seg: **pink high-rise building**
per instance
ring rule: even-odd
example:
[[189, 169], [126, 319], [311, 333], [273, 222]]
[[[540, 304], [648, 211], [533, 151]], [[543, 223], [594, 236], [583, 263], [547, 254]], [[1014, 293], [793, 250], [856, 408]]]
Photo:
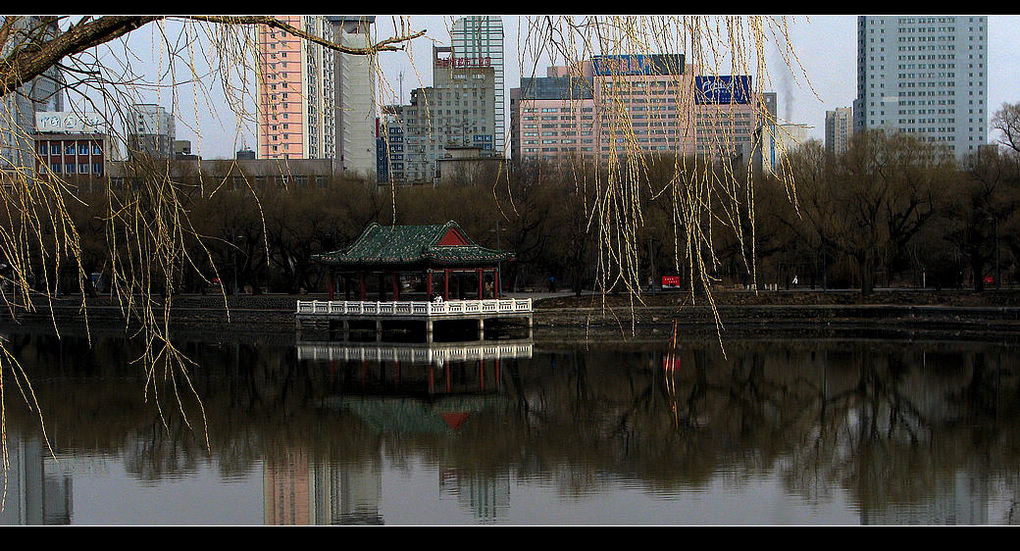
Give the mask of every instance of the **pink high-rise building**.
[[[278, 29], [260, 27], [258, 37], [260, 56], [259, 61], [257, 151], [259, 158], [336, 159], [339, 168], [374, 175], [376, 167], [375, 57], [342, 54]], [[304, 16], [276, 16], [284, 23], [330, 41], [354, 47], [369, 46], [372, 17]]]

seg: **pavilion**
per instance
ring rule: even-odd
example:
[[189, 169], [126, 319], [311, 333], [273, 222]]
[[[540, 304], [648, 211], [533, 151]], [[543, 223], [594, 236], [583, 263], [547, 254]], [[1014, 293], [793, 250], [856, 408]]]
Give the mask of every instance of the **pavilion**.
[[478, 301], [487, 298], [499, 298], [499, 271], [502, 262], [513, 260], [513, 253], [480, 247], [469, 238], [455, 221], [435, 225], [383, 225], [372, 222], [348, 248], [312, 256], [312, 260], [329, 268], [329, 285], [330, 301], [335, 298], [338, 287], [342, 287], [346, 300], [351, 300], [353, 294], [357, 294], [357, 300], [367, 300], [370, 290], [380, 300], [401, 301], [401, 295], [408, 291], [428, 300], [438, 293], [447, 301], [451, 299], [451, 286], [454, 293], [453, 298], [464, 299], [476, 294]]
[[478, 341], [484, 339], [484, 319], [526, 318], [531, 331], [531, 299], [502, 299], [500, 291], [500, 270], [502, 262], [514, 260], [514, 253], [481, 247], [470, 239], [455, 221], [449, 221], [443, 224], [429, 225], [392, 225], [370, 224], [354, 242], [346, 248], [313, 256], [311, 260], [329, 268], [329, 301], [298, 301], [297, 318], [299, 330], [303, 321], [342, 322], [346, 341], [353, 323], [374, 322], [376, 340], [382, 340], [384, 321], [392, 327], [404, 322], [424, 322], [425, 342], [433, 343], [433, 322], [470, 321], [477, 324]]

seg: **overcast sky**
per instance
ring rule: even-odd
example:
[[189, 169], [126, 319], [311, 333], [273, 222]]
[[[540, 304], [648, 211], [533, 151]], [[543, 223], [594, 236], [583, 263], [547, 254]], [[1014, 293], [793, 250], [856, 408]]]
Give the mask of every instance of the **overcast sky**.
[[[856, 92], [856, 15], [835, 15], [807, 16], [790, 16], [793, 47], [805, 69], [810, 85], [801, 77], [794, 79], [778, 57], [770, 51], [767, 55], [772, 84], [771, 90], [778, 93], [779, 116], [782, 121], [814, 126], [811, 136], [822, 140], [825, 110], [851, 106]], [[402, 89], [402, 103], [407, 103], [411, 89], [431, 85], [431, 48], [433, 44], [449, 45], [448, 27], [455, 16], [451, 15], [410, 16], [412, 30], [427, 29], [426, 37], [415, 40], [407, 52], [382, 53], [379, 59], [386, 82], [380, 85], [383, 103], [394, 103]], [[1020, 20], [1020, 15], [993, 15], [988, 17], [988, 74], [988, 118], [1005, 103], [1020, 103]], [[192, 139], [194, 146], [204, 158], [229, 158], [241, 144], [255, 149], [254, 134], [237, 137], [230, 114], [220, 113], [219, 120], [201, 121], [199, 127], [203, 135], [201, 148], [197, 146], [193, 129], [178, 123], [178, 139]], [[518, 59], [526, 32], [520, 28], [525, 15], [503, 15], [506, 65], [503, 73], [507, 90], [519, 85], [520, 73]], [[380, 38], [393, 33], [392, 16], [376, 16], [376, 31]], [[540, 63], [536, 75], [543, 76], [546, 65]], [[402, 87], [398, 76], [403, 73]]]

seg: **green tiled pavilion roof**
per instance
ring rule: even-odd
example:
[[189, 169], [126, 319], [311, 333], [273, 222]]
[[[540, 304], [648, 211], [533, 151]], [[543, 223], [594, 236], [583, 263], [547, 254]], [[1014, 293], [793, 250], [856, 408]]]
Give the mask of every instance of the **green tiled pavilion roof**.
[[[365, 266], [430, 264], [437, 265], [482, 266], [513, 259], [513, 253], [481, 247], [469, 239], [455, 222], [449, 221], [444, 224], [432, 225], [381, 225], [377, 223], [370, 224], [353, 244], [344, 249], [313, 255], [312, 260], [325, 265], [338, 266]], [[454, 228], [466, 243], [459, 245], [441, 245], [440, 241]]]

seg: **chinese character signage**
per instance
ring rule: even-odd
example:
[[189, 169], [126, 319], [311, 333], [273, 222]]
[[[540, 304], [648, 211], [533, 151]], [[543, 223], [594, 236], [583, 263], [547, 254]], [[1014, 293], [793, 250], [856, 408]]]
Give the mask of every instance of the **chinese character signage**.
[[433, 61], [436, 67], [452, 67], [456, 68], [475, 67], [492, 67], [492, 62], [491, 57], [451, 57], [444, 58], [437, 58]]
[[37, 112], [35, 120], [36, 132], [67, 133], [87, 133], [102, 132], [103, 119], [96, 113], [50, 112]]

